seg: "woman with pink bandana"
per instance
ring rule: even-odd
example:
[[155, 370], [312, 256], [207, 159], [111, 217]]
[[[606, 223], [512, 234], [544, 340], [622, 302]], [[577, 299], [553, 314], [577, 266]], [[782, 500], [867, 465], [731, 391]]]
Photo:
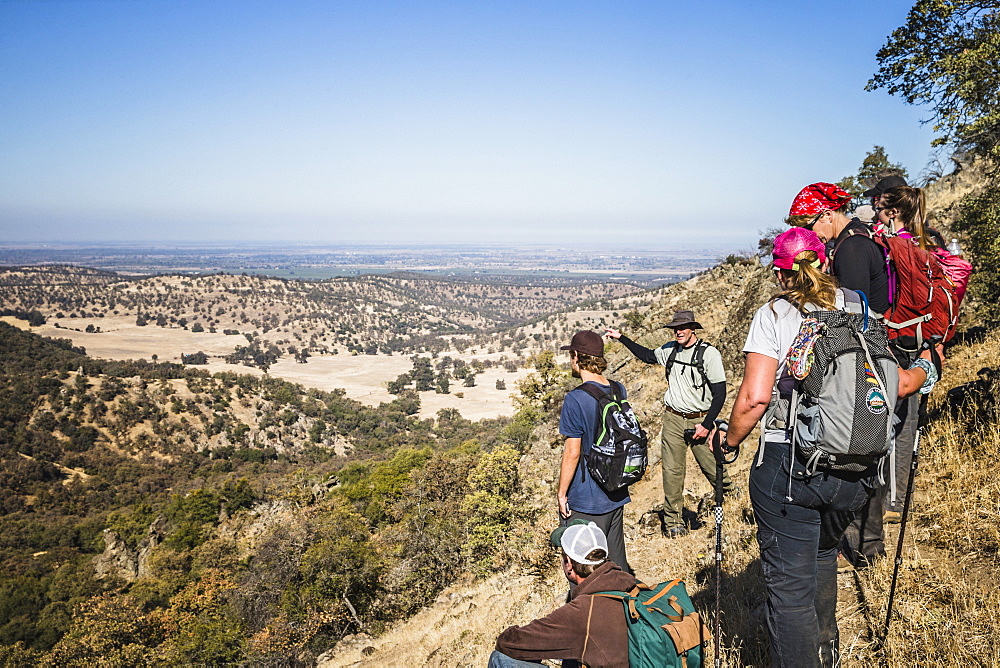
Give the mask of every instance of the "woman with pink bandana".
[[[882, 314], [889, 310], [890, 302], [890, 283], [885, 254], [871, 237], [871, 229], [859, 219], [850, 219], [846, 213], [853, 196], [834, 184], [820, 182], [804, 187], [793, 200], [786, 221], [789, 225], [814, 231], [827, 245], [830, 258], [829, 272], [833, 274], [841, 287], [864, 293], [872, 311]], [[887, 491], [886, 487], [879, 487], [845, 531], [838, 567], [841, 571], [865, 567], [874, 561], [886, 557], [883, 522], [883, 505]], [[904, 356], [897, 356], [897, 361], [906, 368], [913, 360]], [[916, 433], [910, 428], [903, 437]], [[901, 410], [908, 405], [903, 401]]]
[[[839, 666], [839, 644], [836, 620], [837, 580], [837, 546], [842, 534], [876, 486], [877, 465], [860, 472], [820, 468], [809, 474], [805, 459], [790, 447], [790, 433], [784, 420], [768, 419], [762, 427], [764, 437], [750, 474], [750, 496], [757, 522], [757, 534], [767, 595], [767, 625], [770, 641], [771, 665], [783, 668]], [[774, 242], [773, 267], [782, 292], [755, 313], [744, 348], [746, 359], [745, 375], [733, 405], [728, 431], [719, 445], [726, 453], [735, 450], [765, 415], [774, 394], [784, 395], [790, 377], [785, 371], [787, 354], [808, 309], [843, 309], [848, 296], [824, 270], [827, 259], [823, 242], [814, 232], [797, 227], [780, 234]], [[899, 370], [899, 396], [915, 393], [928, 378], [922, 368]], [[843, 214], [826, 207], [821, 215], [826, 225], [837, 224]]]

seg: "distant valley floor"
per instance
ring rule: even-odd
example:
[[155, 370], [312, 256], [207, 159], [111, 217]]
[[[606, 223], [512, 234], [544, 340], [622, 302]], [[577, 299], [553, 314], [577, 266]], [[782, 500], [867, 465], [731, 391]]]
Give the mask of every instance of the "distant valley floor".
[[[201, 367], [211, 372], [230, 371], [241, 374], [262, 375], [261, 369], [225, 363], [220, 358], [246, 342], [244, 338], [204, 332], [194, 333], [183, 329], [135, 326], [134, 318], [62, 319], [58, 328], [50, 324], [30, 328], [26, 321], [4, 316], [2, 321], [46, 337], [68, 339], [94, 357], [115, 360], [140, 359], [181, 362], [181, 355], [201, 351], [210, 356], [209, 364]], [[306, 387], [328, 391], [343, 388], [348, 397], [372, 406], [394, 399], [385, 384], [411, 369], [411, 361], [408, 355], [342, 355], [313, 355], [304, 365], [285, 355], [269, 368], [268, 374]], [[443, 408], [456, 408], [466, 419], [475, 420], [513, 415], [511, 394], [517, 391], [516, 382], [530, 372], [524, 368], [510, 373], [502, 367], [492, 367], [477, 375], [475, 387], [466, 387], [456, 380], [452, 385], [450, 393], [420, 392], [421, 406], [420, 417], [432, 418]], [[448, 351], [451, 358], [464, 360], [498, 358], [499, 354]], [[96, 333], [82, 332], [91, 322], [98, 322], [103, 330]], [[505, 389], [497, 390], [497, 380], [503, 381]]]

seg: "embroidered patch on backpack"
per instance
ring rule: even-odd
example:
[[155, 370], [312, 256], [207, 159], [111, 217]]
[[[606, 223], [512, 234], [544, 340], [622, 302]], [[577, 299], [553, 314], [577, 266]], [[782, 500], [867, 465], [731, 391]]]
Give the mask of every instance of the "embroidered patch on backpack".
[[869, 412], [875, 415], [882, 415], [886, 410], [887, 406], [887, 402], [883, 394], [879, 388], [872, 388], [868, 393], [866, 402]]
[[869, 364], [865, 361], [864, 366], [865, 381], [869, 383], [878, 386], [879, 382], [874, 372]]

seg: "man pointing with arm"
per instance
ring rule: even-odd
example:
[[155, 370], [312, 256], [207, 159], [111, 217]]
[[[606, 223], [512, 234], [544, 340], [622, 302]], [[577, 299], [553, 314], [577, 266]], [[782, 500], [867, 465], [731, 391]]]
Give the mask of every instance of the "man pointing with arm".
[[[683, 492], [686, 469], [686, 451], [689, 446], [708, 481], [714, 486], [716, 477], [716, 461], [707, 444], [706, 440], [726, 399], [726, 378], [719, 350], [696, 337], [695, 330], [701, 328], [692, 311], [682, 310], [675, 313], [673, 320], [664, 327], [674, 330], [674, 339], [654, 350], [641, 346], [617, 330], [607, 329], [606, 335], [622, 342], [640, 361], [664, 366], [668, 384], [664, 399], [665, 410], [660, 440], [664, 497], [664, 535], [670, 538], [686, 535], [688, 530], [683, 521]], [[727, 494], [733, 488], [728, 472], [723, 469], [723, 488]]]

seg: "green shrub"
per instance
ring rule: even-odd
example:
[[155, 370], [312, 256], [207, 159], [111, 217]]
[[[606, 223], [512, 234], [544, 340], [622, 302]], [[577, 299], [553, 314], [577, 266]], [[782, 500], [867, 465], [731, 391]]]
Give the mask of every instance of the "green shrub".
[[977, 195], [969, 196], [962, 202], [958, 219], [954, 222], [954, 229], [964, 234], [967, 240], [967, 256], [976, 269], [970, 281], [969, 293], [976, 301], [980, 318], [988, 323], [1000, 323], [1000, 187], [992, 187]]
[[469, 474], [468, 481], [470, 491], [462, 501], [461, 509], [468, 517], [468, 536], [461, 550], [475, 572], [486, 572], [498, 565], [496, 557], [502, 554], [509, 538], [511, 529], [521, 516], [521, 486], [518, 472], [520, 453], [509, 445], [504, 445], [483, 456], [477, 465]]

